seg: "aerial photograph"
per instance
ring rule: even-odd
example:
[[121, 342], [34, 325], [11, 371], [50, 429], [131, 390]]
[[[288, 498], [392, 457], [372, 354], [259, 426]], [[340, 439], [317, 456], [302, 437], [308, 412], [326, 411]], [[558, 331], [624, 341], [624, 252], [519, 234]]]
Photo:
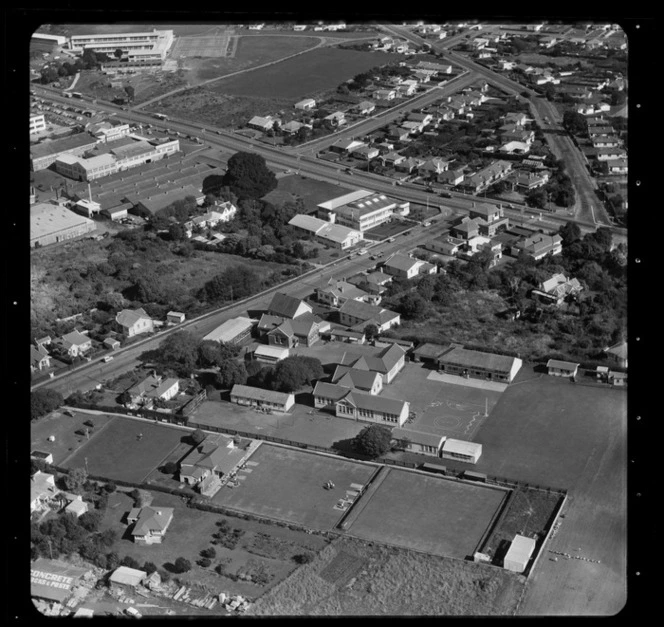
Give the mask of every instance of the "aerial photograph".
[[614, 617], [628, 604], [627, 276], [628, 272], [628, 34], [621, 24], [600, 20], [309, 20], [159, 21], [44, 22], [29, 36], [29, 117], [30, 203], [29, 207], [30, 449], [29, 608], [44, 616], [154, 618], [405, 616], [426, 617]]

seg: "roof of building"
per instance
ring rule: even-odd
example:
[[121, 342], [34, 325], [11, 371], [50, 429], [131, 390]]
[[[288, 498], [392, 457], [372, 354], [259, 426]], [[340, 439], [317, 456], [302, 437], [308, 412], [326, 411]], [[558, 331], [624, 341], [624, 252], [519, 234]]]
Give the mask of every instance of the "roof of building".
[[246, 317], [237, 317], [226, 321], [202, 338], [205, 341], [231, 342], [240, 335], [251, 329], [255, 321]]
[[98, 140], [86, 132], [71, 135], [60, 139], [47, 141], [37, 144], [31, 146], [30, 150], [33, 159], [37, 159], [43, 157], [63, 152], [71, 151], [86, 146], [95, 144]]
[[275, 346], [267, 345], [258, 345], [254, 351], [254, 356], [262, 356], [274, 358], [279, 359], [277, 360], [283, 359], [289, 356], [289, 349]]
[[151, 397], [157, 398], [161, 398], [166, 392], [170, 390], [175, 386], [179, 386], [179, 379], [175, 378], [167, 378], [159, 384], [153, 389], [146, 391], [146, 396]]
[[385, 311], [384, 308], [359, 301], [351, 300], [347, 300], [340, 308], [340, 312], [359, 319], [362, 320], [368, 320], [378, 316], [381, 312]]
[[315, 288], [315, 291], [330, 294], [338, 298], [342, 297], [348, 299], [362, 298], [368, 293], [353, 284], [342, 280], [331, 278], [324, 284]]
[[536, 540], [528, 537], [516, 534], [504, 558], [505, 561], [516, 561], [520, 563], [526, 563], [530, 558], [536, 546]]
[[94, 230], [96, 224], [91, 220], [83, 216], [79, 215], [60, 205], [49, 203], [38, 203], [30, 207], [30, 236], [31, 240], [39, 239], [44, 236], [78, 226], [87, 225], [88, 230]]
[[319, 208], [333, 210], [337, 208], [348, 204], [357, 200], [371, 196], [374, 192], [366, 190], [355, 190], [355, 191], [348, 193], [317, 205]]
[[77, 330], [75, 330], [62, 336], [62, 342], [65, 347], [77, 346], [81, 346], [91, 342], [91, 339], [87, 335], [83, 334]]
[[387, 268], [391, 268], [408, 272], [410, 270], [422, 262], [419, 260], [400, 253], [395, 253], [384, 262], [384, 266]]
[[311, 305], [300, 299], [280, 292], [277, 292], [273, 297], [268, 307], [269, 312], [289, 318], [293, 318], [302, 304], [306, 306], [305, 307], [310, 312], [314, 311]]
[[420, 357], [427, 357], [436, 358], [443, 354], [449, 347], [449, 345], [443, 345], [432, 343], [425, 343], [420, 345], [413, 351], [413, 355]]
[[576, 370], [580, 364], [576, 363], [559, 360], [553, 359], [549, 359], [547, 363], [547, 368], [556, 368], [566, 370]]
[[498, 372], [510, 373], [513, 365], [518, 358], [472, 350], [456, 347], [439, 357], [439, 362], [470, 368], [477, 367]]
[[345, 242], [349, 238], [358, 237], [362, 234], [358, 231], [345, 226], [332, 223], [326, 223], [323, 227], [317, 234], [317, 236], [323, 238], [339, 243]]
[[142, 307], [134, 310], [124, 309], [116, 314], [116, 322], [122, 326], [128, 328], [133, 326], [137, 322], [142, 319], [150, 319], [150, 317]]
[[627, 359], [628, 351], [628, 344], [625, 340], [605, 349], [604, 352], [612, 355], [620, 359], [625, 360]]
[[446, 436], [416, 431], [406, 428], [396, 427], [392, 429], [392, 436], [396, 439], [407, 439], [414, 444], [421, 444], [429, 446], [434, 446], [439, 448], [445, 440]]
[[41, 345], [35, 347], [34, 345], [30, 345], [30, 355], [31, 363], [37, 363], [45, 358], [49, 357], [49, 354], [45, 348]]
[[313, 397], [320, 397], [337, 401], [341, 399], [347, 395], [349, 391], [349, 387], [335, 384], [318, 381], [315, 386], [313, 392]]
[[378, 412], [386, 414], [400, 415], [405, 407], [410, 404], [406, 401], [393, 399], [356, 391], [351, 391], [343, 400], [353, 405], [359, 409], [364, 409]]
[[192, 467], [192, 470], [186, 469], [184, 474], [198, 474], [202, 476], [205, 470], [216, 471], [226, 475], [232, 471], [246, 454], [246, 446], [239, 446], [234, 438], [219, 433], [218, 436], [211, 439], [210, 436], [201, 444], [189, 453], [180, 463], [181, 467]]
[[443, 452], [457, 453], [464, 455], [475, 455], [482, 452], [482, 445], [478, 443], [448, 438], [443, 445]]
[[168, 526], [172, 520], [174, 509], [167, 507], [148, 506], [141, 508], [134, 528], [131, 533], [135, 536], [139, 536], [146, 535], [154, 531], [164, 531]]
[[146, 571], [135, 569], [125, 566], [120, 566], [110, 575], [109, 580], [112, 583], [116, 583], [124, 585], [136, 586], [140, 584], [147, 575]]
[[350, 388], [356, 388], [366, 390], [371, 390], [376, 382], [376, 378], [381, 376], [378, 372], [372, 371], [362, 370], [342, 365], [338, 365], [335, 370], [332, 376], [332, 383]]
[[40, 558], [31, 563], [31, 596], [35, 598], [46, 599], [51, 601], [62, 602], [70, 596], [76, 583], [90, 570], [78, 567], [60, 561]]
[[231, 397], [235, 396], [262, 401], [275, 402], [273, 403], [283, 404], [287, 403], [290, 399], [294, 398], [293, 394], [284, 393], [270, 390], [243, 385], [235, 384], [231, 391]]
[[296, 214], [287, 224], [297, 227], [316, 233], [328, 224], [326, 221], [310, 215], [302, 214]]
[[285, 320], [275, 328], [268, 332], [268, 335], [280, 332], [285, 334], [289, 337], [295, 336], [302, 337], [307, 337], [318, 329], [318, 322], [312, 318], [304, 318], [299, 317], [294, 319]]

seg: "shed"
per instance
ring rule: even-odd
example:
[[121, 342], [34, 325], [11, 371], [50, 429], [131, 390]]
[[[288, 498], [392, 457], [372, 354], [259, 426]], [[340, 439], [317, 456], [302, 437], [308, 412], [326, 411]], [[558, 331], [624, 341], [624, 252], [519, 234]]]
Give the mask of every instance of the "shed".
[[476, 463], [481, 455], [482, 451], [482, 444], [454, 439], [447, 439], [444, 443], [442, 449], [442, 458], [453, 459], [469, 463]]
[[578, 370], [579, 364], [575, 363], [552, 359], [547, 362], [547, 370], [549, 375], [556, 376], [562, 376], [571, 377], [576, 376]]
[[505, 569], [520, 573], [524, 572], [529, 560], [533, 553], [537, 542], [531, 538], [517, 534], [511, 544], [504, 558], [503, 564]]
[[258, 345], [253, 354], [253, 358], [257, 361], [268, 363], [275, 363], [289, 357], [289, 348], [281, 348], [276, 346], [266, 345]]
[[126, 589], [135, 588], [144, 581], [147, 575], [147, 572], [139, 570], [124, 566], [120, 566], [109, 576], [109, 583], [112, 588]]

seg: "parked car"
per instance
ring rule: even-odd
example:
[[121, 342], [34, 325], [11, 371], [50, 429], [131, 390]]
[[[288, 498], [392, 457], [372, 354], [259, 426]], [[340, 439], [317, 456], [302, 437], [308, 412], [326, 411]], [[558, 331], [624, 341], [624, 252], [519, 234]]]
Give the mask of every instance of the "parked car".
[[448, 198], [452, 198], [452, 195], [448, 192], [441, 192], [440, 195], [442, 197]]
[[111, 355], [107, 355], [103, 357], [102, 360], [105, 363], [107, 363], [113, 360], [115, 358]]
[[142, 616], [140, 612], [133, 607], [129, 607], [125, 609], [125, 613], [129, 616], [131, 616], [137, 618], [141, 618]]

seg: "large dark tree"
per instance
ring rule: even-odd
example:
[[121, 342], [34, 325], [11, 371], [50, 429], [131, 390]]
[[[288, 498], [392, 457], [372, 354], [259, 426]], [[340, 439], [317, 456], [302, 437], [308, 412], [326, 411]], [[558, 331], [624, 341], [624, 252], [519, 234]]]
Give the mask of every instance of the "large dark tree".
[[224, 178], [224, 183], [240, 198], [260, 198], [277, 187], [277, 181], [274, 172], [268, 169], [264, 158], [254, 153], [238, 152], [228, 160], [227, 169]]
[[231, 389], [236, 384], [245, 385], [248, 377], [244, 364], [233, 360], [228, 360], [219, 366], [219, 371], [216, 377], [216, 383], [219, 388], [224, 389]]
[[306, 384], [310, 384], [315, 380], [322, 378], [324, 373], [321, 362], [315, 358], [297, 355], [285, 359], [279, 362], [274, 369], [271, 381], [271, 386], [276, 390], [284, 392], [294, 392], [298, 390]]
[[155, 351], [150, 351], [149, 357], [155, 362], [166, 368], [171, 368], [177, 372], [179, 376], [187, 377], [192, 374], [196, 366], [198, 355], [198, 347], [199, 341], [190, 333], [186, 331], [178, 331], [167, 337]]
[[390, 429], [381, 425], [369, 425], [363, 428], [353, 440], [353, 448], [358, 452], [373, 458], [378, 457], [388, 451], [391, 446], [392, 435]]
[[60, 407], [64, 402], [62, 395], [57, 391], [51, 389], [41, 388], [31, 392], [31, 419], [35, 420]]

